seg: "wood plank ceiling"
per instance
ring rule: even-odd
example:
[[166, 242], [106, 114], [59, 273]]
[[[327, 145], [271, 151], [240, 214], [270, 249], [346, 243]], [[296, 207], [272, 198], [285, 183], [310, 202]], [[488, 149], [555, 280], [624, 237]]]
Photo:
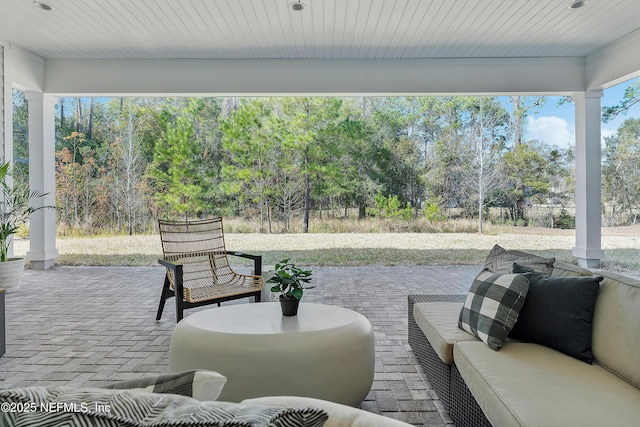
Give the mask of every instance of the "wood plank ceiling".
[[31, 0], [0, 0], [0, 39], [46, 58], [81, 59], [99, 58], [328, 59], [389, 59], [583, 57], [640, 28], [640, 0], [591, 0], [581, 9], [568, 9], [571, 0], [302, 0], [305, 8], [294, 12], [288, 0], [43, 0], [54, 9], [46, 11], [34, 6]]

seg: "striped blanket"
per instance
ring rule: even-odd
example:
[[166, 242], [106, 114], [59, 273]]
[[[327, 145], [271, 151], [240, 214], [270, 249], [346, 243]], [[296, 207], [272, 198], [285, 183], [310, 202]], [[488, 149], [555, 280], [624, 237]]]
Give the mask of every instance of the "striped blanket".
[[209, 401], [202, 402], [189, 397], [172, 394], [151, 393], [138, 390], [115, 390], [91, 388], [84, 389], [65, 387], [31, 387], [0, 391], [0, 425], [7, 427], [90, 426], [105, 427], [168, 427], [172, 426], [207, 427], [273, 427], [322, 426], [328, 417], [326, 412], [317, 408], [284, 408], [236, 403]]

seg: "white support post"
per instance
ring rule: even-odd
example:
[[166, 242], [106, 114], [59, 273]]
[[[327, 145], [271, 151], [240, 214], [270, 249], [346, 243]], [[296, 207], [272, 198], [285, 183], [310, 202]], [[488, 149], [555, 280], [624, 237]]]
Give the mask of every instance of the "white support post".
[[601, 103], [602, 91], [577, 92], [573, 96], [575, 103], [575, 123], [576, 145], [575, 149], [576, 165], [576, 227], [575, 232], [576, 244], [572, 252], [577, 259], [579, 265], [588, 268], [597, 268], [604, 257], [604, 252], [601, 247]]
[[[29, 132], [29, 185], [32, 190], [38, 190], [46, 194], [44, 198], [36, 201], [33, 206], [55, 206], [55, 97], [37, 92], [29, 91], [25, 93], [28, 102]], [[56, 216], [55, 209], [38, 210], [30, 216], [30, 249], [26, 255], [31, 264], [31, 268], [41, 270], [50, 268], [58, 256], [58, 252], [56, 248]]]
[[[5, 122], [6, 118], [5, 113], [5, 104], [11, 105], [8, 101], [12, 98], [7, 98], [8, 91], [6, 87], [5, 75], [4, 52], [4, 46], [0, 43], [0, 158], [3, 160], [7, 159], [6, 148], [7, 141], [6, 140], [7, 130], [5, 126]], [[12, 108], [8, 108], [6, 112], [8, 115], [11, 109]]]

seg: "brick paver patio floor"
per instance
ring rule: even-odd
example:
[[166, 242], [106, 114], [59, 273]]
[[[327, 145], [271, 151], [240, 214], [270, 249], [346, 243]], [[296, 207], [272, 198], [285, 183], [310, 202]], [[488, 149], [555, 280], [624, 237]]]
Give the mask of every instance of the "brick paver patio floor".
[[[156, 323], [155, 318], [164, 272], [160, 267], [65, 267], [41, 271], [27, 270], [20, 289], [6, 295], [6, 317], [7, 353], [0, 358], [0, 388], [46, 385], [98, 386], [151, 373], [161, 373], [167, 371], [169, 342], [175, 319], [173, 300], [169, 300], [162, 320]], [[425, 377], [407, 343], [407, 296], [411, 294], [466, 294], [480, 266], [376, 266], [372, 267], [315, 267], [313, 284], [318, 287], [306, 292], [304, 301], [337, 305], [357, 311], [367, 317], [373, 325], [376, 341], [376, 370], [372, 390], [360, 407], [419, 426], [444, 426], [452, 423]], [[186, 311], [187, 315], [194, 312], [200, 308]], [[245, 303], [246, 300], [227, 303]]]

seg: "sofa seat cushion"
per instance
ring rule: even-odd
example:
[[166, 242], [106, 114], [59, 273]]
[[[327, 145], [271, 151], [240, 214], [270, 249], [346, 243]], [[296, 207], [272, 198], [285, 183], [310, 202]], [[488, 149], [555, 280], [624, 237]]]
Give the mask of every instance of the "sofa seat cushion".
[[459, 342], [454, 349], [454, 361], [462, 377], [488, 419], [495, 426], [534, 426], [541, 427], [572, 426], [623, 426], [636, 425], [640, 415], [640, 390], [616, 376], [598, 364], [590, 365], [552, 349], [537, 344], [509, 342], [498, 352], [492, 351], [480, 342]]
[[414, 318], [418, 326], [422, 331], [436, 353], [443, 362], [447, 364], [453, 363], [453, 348], [455, 343], [461, 341], [478, 341], [478, 338], [458, 327], [458, 320], [463, 304], [459, 303], [436, 302], [414, 303], [413, 314]]

